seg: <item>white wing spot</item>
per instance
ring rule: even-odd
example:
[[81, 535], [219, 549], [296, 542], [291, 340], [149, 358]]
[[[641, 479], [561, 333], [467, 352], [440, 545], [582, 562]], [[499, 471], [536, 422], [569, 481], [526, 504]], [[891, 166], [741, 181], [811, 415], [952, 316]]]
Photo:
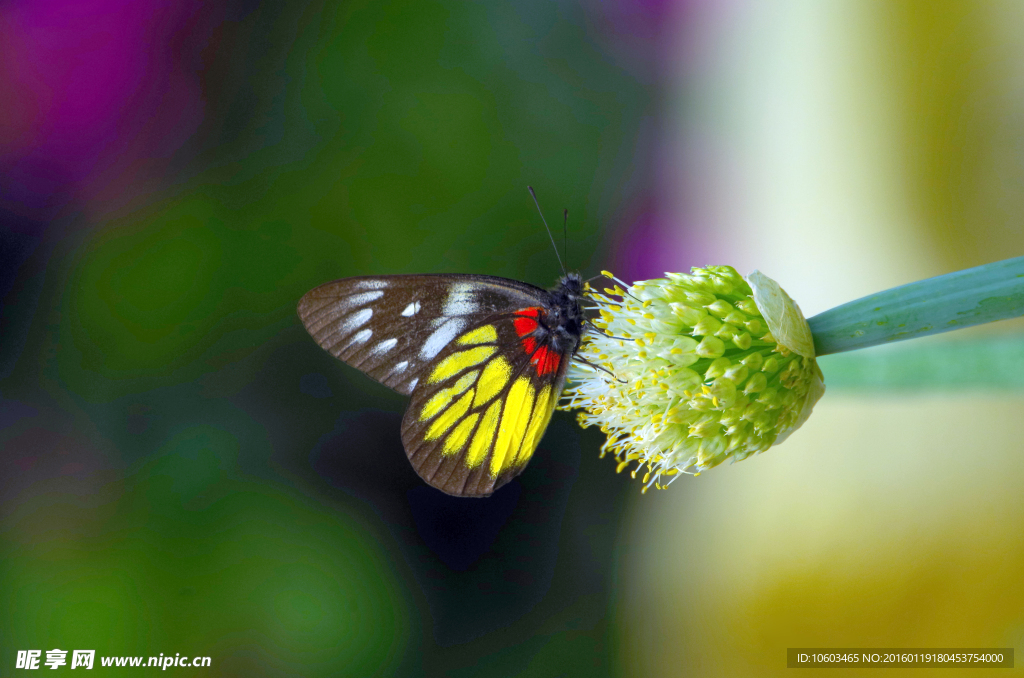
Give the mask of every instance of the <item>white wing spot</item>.
[[397, 373], [403, 372], [407, 367], [409, 363], [408, 361], [402, 361], [393, 366], [392, 372]]
[[414, 378], [411, 382], [410, 380], [408, 387], [411, 392], [414, 389], [418, 382], [418, 378]]
[[449, 319], [430, 335], [421, 348], [420, 355], [424, 360], [429, 360], [433, 358], [462, 331], [467, 322], [459, 317], [449, 318]]
[[407, 306], [401, 313], [402, 316], [410, 317], [414, 315], [419, 312], [421, 306], [419, 301], [414, 301]]
[[391, 338], [377, 344], [372, 350], [372, 354], [379, 355], [388, 352], [397, 345], [398, 341], [396, 338]]
[[368, 292], [352, 295], [343, 300], [346, 306], [356, 307], [361, 306], [380, 298], [384, 295], [384, 291], [371, 291], [373, 292]]
[[338, 332], [342, 335], [346, 335], [367, 322], [372, 316], [373, 310], [369, 308], [365, 308], [347, 316], [339, 323]]
[[365, 343], [372, 335], [372, 331], [368, 329], [364, 329], [355, 334], [352, 339], [350, 343]]
[[389, 285], [388, 281], [381, 279], [367, 279], [355, 283], [356, 287], [361, 289], [376, 290], [383, 290]]
[[442, 312], [442, 316], [453, 316], [468, 315], [474, 313], [477, 309], [477, 305], [472, 285], [468, 283], [457, 283], [451, 286], [451, 287]]

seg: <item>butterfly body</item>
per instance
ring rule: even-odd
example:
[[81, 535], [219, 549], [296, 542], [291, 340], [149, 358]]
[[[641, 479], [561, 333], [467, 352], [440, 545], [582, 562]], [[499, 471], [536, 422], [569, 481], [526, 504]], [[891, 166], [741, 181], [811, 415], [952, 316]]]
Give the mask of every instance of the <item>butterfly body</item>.
[[418, 474], [432, 486], [456, 496], [487, 496], [524, 469], [545, 430], [564, 383], [566, 371], [579, 346], [586, 318], [582, 305], [583, 283], [577, 274], [567, 274], [551, 291], [510, 279], [477, 275], [405, 275], [347, 278], [317, 287], [299, 300], [298, 313], [309, 333], [326, 351], [400, 393], [412, 396], [402, 424], [402, 438], [407, 455]]

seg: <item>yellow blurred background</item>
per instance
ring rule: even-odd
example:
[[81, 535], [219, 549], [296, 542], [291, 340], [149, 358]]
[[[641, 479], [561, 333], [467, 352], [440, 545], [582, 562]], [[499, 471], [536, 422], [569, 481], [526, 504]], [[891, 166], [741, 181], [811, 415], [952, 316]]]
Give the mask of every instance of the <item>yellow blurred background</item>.
[[[1017, 2], [885, 2], [801, 0], [770, 4], [749, 1], [693, 11], [680, 26], [680, 70], [675, 82], [671, 171], [688, 179], [671, 206], [677, 221], [699, 224], [701, 260], [679, 266], [728, 263], [744, 273], [756, 268], [778, 279], [809, 316], [878, 290], [1024, 253], [1024, 4]], [[620, 672], [632, 676], [754, 676], [784, 674], [786, 647], [1019, 647], [1024, 633], [1024, 500], [1024, 400], [1019, 391], [855, 392], [832, 389], [801, 432], [758, 458], [687, 479], [633, 504], [620, 541], [622, 581], [616, 600]], [[844, 675], [970, 675], [972, 669], [847, 669]], [[919, 341], [957, 341], [986, 332], [1021, 331], [1017, 321]], [[820, 361], [828, 384], [828, 357]], [[807, 668], [798, 675], [832, 672]]]

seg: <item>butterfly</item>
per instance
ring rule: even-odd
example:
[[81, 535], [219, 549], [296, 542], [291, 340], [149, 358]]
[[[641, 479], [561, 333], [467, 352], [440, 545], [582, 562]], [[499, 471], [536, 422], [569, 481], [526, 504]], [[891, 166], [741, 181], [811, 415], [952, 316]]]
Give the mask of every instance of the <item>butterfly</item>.
[[583, 305], [584, 285], [579, 274], [567, 273], [550, 291], [516, 280], [480, 275], [396, 275], [346, 278], [317, 287], [303, 296], [296, 310], [305, 327], [320, 346], [339, 359], [411, 399], [403, 418], [401, 434], [406, 453], [418, 475], [430, 485], [453, 496], [486, 497], [524, 470], [545, 431], [562, 390], [568, 366], [577, 352], [587, 321]]

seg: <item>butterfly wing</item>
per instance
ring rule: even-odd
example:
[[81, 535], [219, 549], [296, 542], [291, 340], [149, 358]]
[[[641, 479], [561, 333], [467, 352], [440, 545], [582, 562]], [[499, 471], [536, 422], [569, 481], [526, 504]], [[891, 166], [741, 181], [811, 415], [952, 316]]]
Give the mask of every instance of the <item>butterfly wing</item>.
[[537, 336], [538, 319], [543, 317], [544, 306], [534, 306], [476, 321], [450, 342], [426, 368], [403, 419], [402, 438], [410, 460], [419, 475], [432, 486], [456, 496], [487, 496], [519, 474], [530, 460], [548, 424], [563, 387], [566, 370], [572, 354], [569, 346], [564, 354], [554, 351], [543, 331]]
[[402, 436], [407, 455], [419, 475], [432, 486], [455, 496], [487, 496], [523, 470], [538, 444], [560, 395], [572, 349], [559, 353], [548, 344], [542, 332], [535, 333], [552, 296], [547, 291], [519, 281], [480, 275], [398, 275], [342, 279], [313, 289], [299, 301], [298, 314], [311, 335], [326, 351], [402, 394], [413, 396], [403, 421]]
[[426, 365], [434, 361], [447, 344], [472, 324], [522, 308], [537, 305], [548, 292], [525, 283], [491, 276], [469, 275], [395, 275], [389, 276], [347, 278], [319, 286], [302, 297], [296, 309], [306, 329], [319, 345], [336, 357], [403, 395], [412, 394]]

